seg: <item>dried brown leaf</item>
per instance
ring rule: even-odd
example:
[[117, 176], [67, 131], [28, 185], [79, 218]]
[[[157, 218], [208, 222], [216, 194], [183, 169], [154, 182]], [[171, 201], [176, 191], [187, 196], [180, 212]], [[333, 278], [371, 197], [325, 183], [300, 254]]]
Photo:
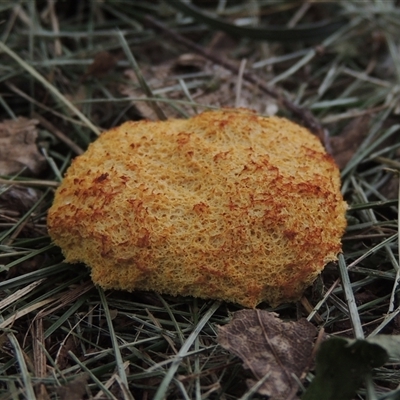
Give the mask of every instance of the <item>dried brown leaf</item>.
[[400, 180], [397, 174], [393, 173], [392, 173], [389, 180], [381, 187], [380, 192], [388, 199], [394, 199], [398, 198], [399, 194], [399, 188]]
[[103, 51], [96, 54], [92, 62], [89, 66], [87, 70], [82, 79], [84, 79], [90, 76], [99, 78], [104, 76], [108, 73], [115, 67], [117, 63], [117, 59], [109, 51]]
[[[149, 103], [145, 101], [134, 101], [134, 105], [135, 107], [143, 118], [148, 120], [155, 121], [157, 120], [157, 116]], [[121, 86], [120, 89], [121, 94], [129, 97], [142, 99], [145, 100], [146, 97], [141, 90], [130, 86]]]
[[331, 138], [330, 143], [332, 150], [332, 155], [340, 169], [343, 169], [350, 160], [365, 138], [368, 132], [368, 127], [371, 117], [368, 113], [353, 120], [347, 125], [343, 129], [342, 133], [338, 136]]
[[82, 400], [86, 398], [87, 392], [86, 388], [88, 379], [87, 373], [77, 377], [66, 385], [59, 388], [57, 390], [61, 400], [68, 400], [72, 399], [77, 400]]
[[45, 158], [39, 151], [36, 144], [38, 133], [36, 126], [38, 122], [37, 120], [20, 117], [14, 120], [5, 120], [0, 123], [0, 175], [14, 175], [26, 168], [29, 174], [36, 175], [40, 173], [44, 168], [46, 164]]
[[30, 187], [26, 187], [17, 185], [8, 186], [0, 184], [0, 208], [8, 211], [9, 212], [11, 211], [16, 213], [16, 215], [21, 215], [27, 211], [39, 200], [42, 193], [41, 191]]
[[232, 321], [225, 326], [218, 327], [218, 341], [221, 346], [238, 356], [242, 359], [244, 367], [251, 370], [257, 380], [248, 380], [249, 387], [253, 386], [257, 381], [268, 375], [265, 381], [257, 391], [261, 394], [269, 396], [276, 400], [292, 398], [296, 394], [298, 387], [295, 377], [300, 378], [304, 371], [310, 367], [314, 338], [316, 334], [316, 328], [305, 319], [294, 322], [284, 322], [278, 318], [278, 314], [261, 310], [243, 310], [235, 313]]

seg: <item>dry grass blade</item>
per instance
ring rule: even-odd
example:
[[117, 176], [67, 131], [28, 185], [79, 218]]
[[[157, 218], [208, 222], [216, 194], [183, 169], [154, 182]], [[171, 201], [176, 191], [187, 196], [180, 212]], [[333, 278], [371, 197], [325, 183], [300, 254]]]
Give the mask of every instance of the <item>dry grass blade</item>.
[[164, 398], [169, 387], [169, 385], [175, 374], [182, 360], [187, 354], [187, 353], [197, 337], [205, 325], [220, 306], [220, 302], [217, 301], [213, 303], [198, 323], [193, 331], [182, 346], [172, 363], [169, 369], [161, 383], [154, 397], [154, 400], [161, 400]]
[[41, 75], [14, 52], [2, 42], [0, 40], [0, 50], [6, 53], [11, 57], [41, 83], [61, 102], [67, 107], [83, 121], [95, 134], [99, 135], [100, 133], [99, 129], [84, 115], [63, 95]]
[[[125, 121], [146, 118], [186, 118], [204, 110], [244, 104], [265, 116], [275, 114], [302, 122], [321, 138], [342, 168], [342, 192], [349, 205], [347, 213], [348, 225], [338, 266], [329, 264], [313, 288], [306, 291], [300, 304], [284, 304], [276, 309], [282, 319], [294, 321], [303, 316], [328, 335], [362, 338], [379, 334], [400, 335], [399, 276], [399, 234], [400, 92], [399, 87], [400, 1], [302, 2], [228, 1], [193, 3], [213, 20], [261, 34], [269, 26], [279, 25], [283, 35], [323, 21], [342, 20], [341, 27], [313, 41], [257, 41], [209, 29], [203, 22], [176, 10], [164, 1], [147, 2], [115, 0], [86, 2], [3, 2], [0, 6], [0, 21], [4, 21], [0, 45], [0, 121], [37, 118], [37, 147], [44, 169], [30, 174], [22, 167], [16, 174], [0, 176], [0, 291], [1, 329], [0, 398], [61, 398], [72, 393], [96, 398], [157, 399], [263, 399], [257, 391], [267, 377], [260, 377], [255, 387], [248, 389], [245, 379], [252, 378], [236, 358], [217, 344], [217, 325], [227, 325], [238, 305], [140, 292], [127, 293], [95, 290], [85, 264], [67, 265], [60, 250], [52, 244], [46, 230], [46, 217], [55, 191], [74, 156], [80, 155], [101, 132]], [[359, 399], [383, 399], [398, 388], [399, 364], [388, 364], [376, 370], [357, 395]], [[299, 386], [298, 397], [308, 385], [311, 374]], [[271, 310], [265, 303], [259, 309]]]
[[104, 311], [107, 322], [110, 335], [114, 351], [117, 367], [120, 379], [121, 379], [121, 383], [124, 387], [123, 392], [124, 394], [126, 391], [128, 386], [128, 382], [123, 361], [121, 355], [117, 337], [116, 337], [113, 325], [112, 319], [106, 298], [104, 292], [101, 288], [98, 288], [100, 298]]
[[10, 342], [14, 349], [16, 358], [19, 366], [22, 380], [24, 384], [24, 388], [20, 390], [20, 393], [28, 398], [32, 399], [36, 398], [32, 383], [31, 376], [26, 363], [27, 356], [24, 352], [14, 334], [9, 332], [8, 337]]
[[[138, 65], [134, 56], [130, 50], [128, 45], [121, 31], [118, 31], [122, 47], [128, 59], [131, 64], [136, 75], [140, 85], [142, 89], [148, 98], [154, 98], [152, 91], [143, 76]], [[160, 120], [166, 120], [167, 118], [162, 110], [156, 102], [151, 102], [150, 104], [153, 108], [156, 114]]]
[[339, 256], [338, 264], [341, 277], [341, 280], [347, 302], [350, 318], [352, 325], [354, 333], [355, 338], [360, 339], [364, 339], [364, 334], [358, 310], [356, 304], [353, 291], [351, 287], [351, 283], [349, 277], [346, 264], [344, 258], [341, 253]]
[[44, 279], [40, 279], [25, 287], [18, 290], [11, 295], [3, 299], [0, 303], [0, 310], [8, 306], [16, 301], [30, 292], [38, 286], [44, 281]]

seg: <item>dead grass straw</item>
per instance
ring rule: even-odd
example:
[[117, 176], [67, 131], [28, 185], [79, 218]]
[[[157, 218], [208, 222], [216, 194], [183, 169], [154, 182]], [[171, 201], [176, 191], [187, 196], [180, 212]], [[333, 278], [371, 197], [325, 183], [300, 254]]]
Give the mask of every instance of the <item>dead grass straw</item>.
[[[342, 169], [343, 193], [349, 204], [348, 227], [338, 265], [329, 265], [313, 288], [307, 291], [302, 305], [284, 304], [276, 310], [285, 319], [307, 318], [329, 334], [361, 338], [383, 333], [399, 335], [399, 177], [400, 148], [399, 133], [400, 94], [398, 2], [366, 1], [339, 2], [333, 10], [346, 20], [339, 30], [312, 41], [257, 41], [215, 32], [162, 2], [111, 1], [97, 2], [9, 2], [0, 7], [0, 21], [5, 21], [0, 43], [0, 109], [2, 121], [22, 116], [39, 120], [37, 143], [47, 167], [34, 177], [22, 171], [0, 177], [0, 347], [0, 399], [27, 398], [81, 398], [86, 393], [97, 399], [107, 398], [120, 399], [251, 399], [261, 398], [255, 388], [246, 388], [247, 373], [236, 358], [216, 344], [217, 326], [227, 323], [238, 306], [188, 298], [177, 298], [149, 293], [104, 292], [92, 286], [86, 266], [64, 264], [60, 251], [51, 244], [46, 231], [46, 212], [52, 201], [53, 192], [73, 157], [85, 150], [101, 131], [127, 120], [143, 118], [158, 119], [192, 115], [202, 109], [238, 105], [256, 109], [261, 114], [277, 113], [304, 123], [321, 137]], [[258, 2], [254, 14], [261, 23], [300, 24], [331, 17], [316, 3], [301, 11], [295, 6]], [[379, 398], [398, 386], [398, 365], [389, 365], [376, 371], [357, 398]], [[219, 1], [219, 16], [227, 20], [249, 18], [244, 0], [232, 6]], [[237, 93], [236, 78], [243, 78]]]

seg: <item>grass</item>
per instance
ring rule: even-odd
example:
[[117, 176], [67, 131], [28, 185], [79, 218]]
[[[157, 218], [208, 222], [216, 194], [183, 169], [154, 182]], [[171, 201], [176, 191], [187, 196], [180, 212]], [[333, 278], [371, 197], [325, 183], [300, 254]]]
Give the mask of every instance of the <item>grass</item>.
[[[342, 168], [343, 193], [349, 204], [347, 231], [338, 265], [328, 265], [319, 281], [305, 295], [302, 303], [281, 305], [277, 310], [285, 320], [304, 316], [330, 334], [357, 338], [400, 333], [399, 264], [399, 205], [400, 114], [399, 4], [390, 0], [338, 2], [336, 11], [347, 18], [341, 27], [327, 37], [318, 37], [315, 43], [299, 41], [269, 42], [220, 35], [162, 2], [110, 1], [67, 2], [13, 1], [0, 4], [0, 120], [37, 116], [40, 148], [48, 166], [38, 177], [22, 173], [0, 177], [0, 399], [67, 398], [79, 397], [129, 399], [257, 399], [262, 397], [245, 386], [250, 373], [242, 368], [239, 360], [222, 349], [216, 342], [217, 326], [228, 323], [237, 305], [139, 292], [130, 294], [94, 288], [85, 265], [65, 265], [60, 250], [52, 245], [46, 231], [46, 215], [55, 189], [72, 159], [90, 144], [101, 131], [131, 119], [185, 117], [204, 109], [239, 104], [257, 109], [260, 113], [272, 110], [303, 123], [318, 122], [329, 135], [324, 144], [338, 157], [351, 150]], [[252, 14], [283, 25], [296, 16], [300, 24], [331, 17], [319, 5], [310, 6], [301, 17], [299, 6], [284, 2], [254, 1]], [[237, 74], [218, 65], [218, 59], [181, 58], [183, 53], [194, 52], [142, 20], [146, 13], [205, 49], [215, 48], [220, 59], [237, 65]], [[358, 399], [374, 399], [399, 386], [398, 365], [390, 364], [377, 371], [358, 394]], [[92, 75], [86, 75], [98, 53], [108, 51], [116, 59], [112, 67], [98, 64]], [[246, 2], [228, 2], [223, 16], [246, 16]], [[312, 110], [316, 120], [302, 120], [298, 109]], [[22, 190], [21, 199], [9, 201], [16, 186]], [[342, 150], [338, 152], [335, 137], [346, 137]], [[247, 73], [264, 82], [264, 90], [248, 78]]]

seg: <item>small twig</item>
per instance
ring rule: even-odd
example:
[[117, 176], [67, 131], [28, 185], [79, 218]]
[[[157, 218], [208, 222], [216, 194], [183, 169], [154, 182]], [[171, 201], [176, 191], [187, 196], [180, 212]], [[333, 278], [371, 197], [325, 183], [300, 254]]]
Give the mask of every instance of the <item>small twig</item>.
[[[326, 135], [322, 126], [319, 122], [309, 110], [299, 107], [278, 91], [268, 86], [263, 80], [251, 73], [245, 72], [243, 75], [243, 79], [257, 86], [262, 91], [276, 100], [280, 105], [288, 110], [301, 120], [304, 125], [319, 138], [324, 143]], [[215, 63], [220, 65], [237, 75], [239, 74], [239, 67], [231, 62], [212, 53], [188, 39], [173, 31], [168, 27], [150, 16], [146, 16], [145, 21], [152, 27], [157, 29], [176, 42], [183, 45], [193, 51], [210, 60]]]

